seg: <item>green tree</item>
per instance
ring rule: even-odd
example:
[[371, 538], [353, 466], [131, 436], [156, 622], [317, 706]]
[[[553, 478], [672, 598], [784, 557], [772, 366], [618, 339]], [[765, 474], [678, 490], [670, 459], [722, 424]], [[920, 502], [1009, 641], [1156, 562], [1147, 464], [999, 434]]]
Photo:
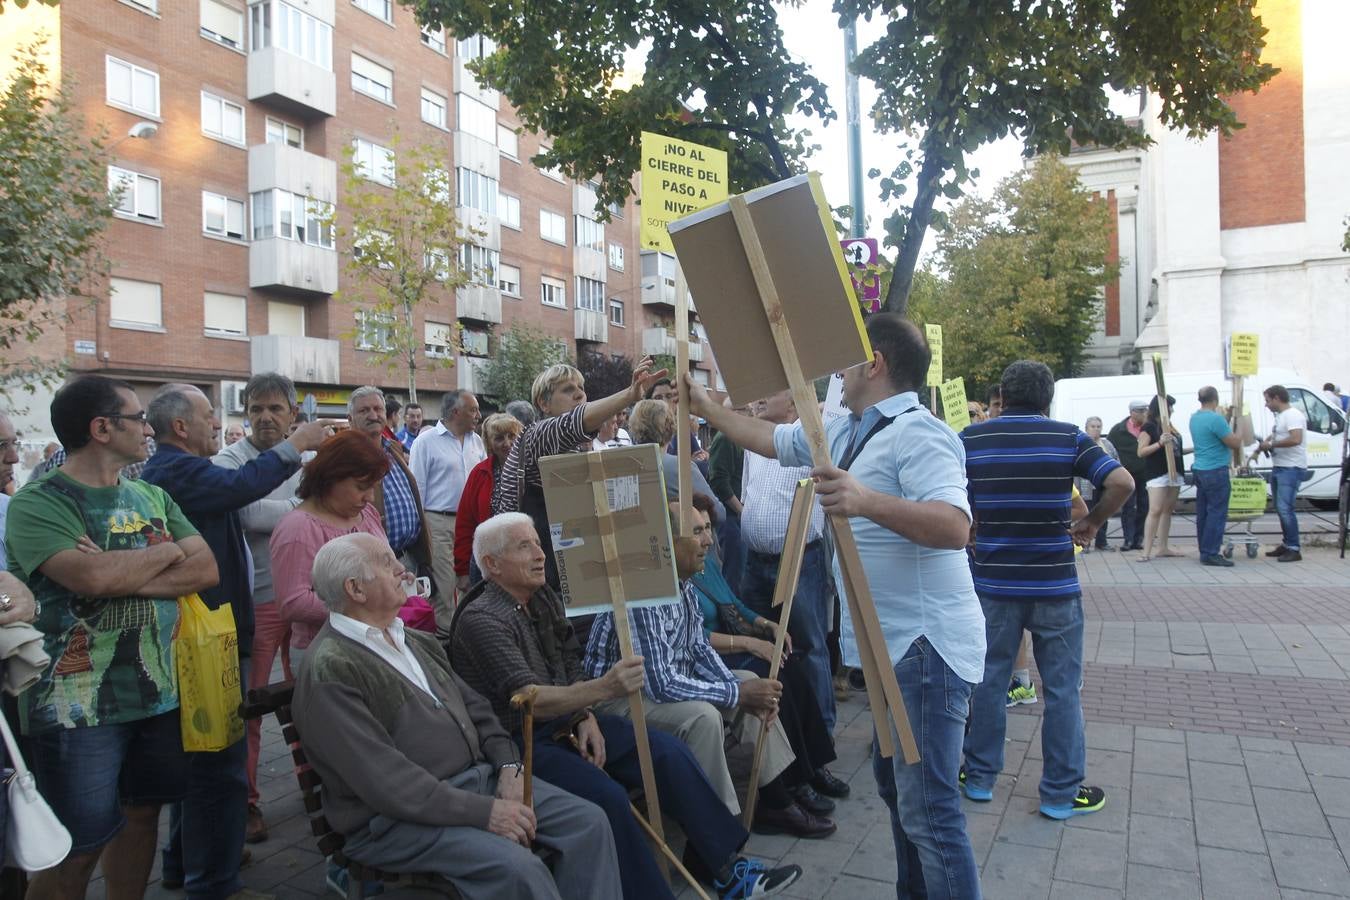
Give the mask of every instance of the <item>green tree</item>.
[[1002, 181], [990, 199], [968, 196], [951, 213], [949, 226], [939, 235], [940, 272], [917, 272], [910, 311], [915, 322], [942, 324], [944, 341], [944, 379], [961, 375], [973, 391], [998, 380], [1005, 365], [1017, 359], [1028, 358], [1046, 362], [1059, 378], [1079, 375], [1086, 359], [1086, 348], [1099, 321], [1103, 288], [1118, 277], [1120, 266], [1106, 261], [1113, 232], [1109, 207], [1078, 185], [1076, 174], [1055, 157], [1041, 157], [1032, 168]]
[[532, 400], [532, 387], [535, 378], [552, 364], [572, 362], [565, 343], [530, 326], [517, 324], [496, 339], [496, 346], [489, 360], [479, 371], [482, 393], [501, 406], [513, 400]]
[[[20, 9], [26, 8], [31, 0], [8, 0]], [[35, 0], [40, 5], [44, 5], [54, 7], [58, 5], [59, 0]], [[0, 0], [0, 13], [4, 13], [6, 0]]]
[[[334, 228], [345, 251], [343, 264], [347, 286], [335, 295], [357, 308], [357, 325], [350, 335], [364, 348], [371, 348], [374, 364], [406, 374], [409, 402], [417, 402], [417, 373], [420, 367], [439, 368], [454, 366], [454, 351], [432, 357], [422, 353], [426, 337], [418, 325], [416, 313], [423, 305], [445, 303], [455, 290], [476, 281], [495, 285], [495, 271], [459, 249], [474, 236], [456, 218], [451, 177], [443, 147], [430, 144], [404, 147], [397, 132], [388, 144], [393, 152], [392, 165], [380, 172], [367, 172], [348, 141], [340, 167], [343, 177], [343, 204], [350, 217], [340, 224], [332, 207], [316, 210], [324, 228]], [[453, 351], [461, 348], [458, 329], [446, 336]]]
[[587, 396], [601, 399], [632, 386], [633, 360], [625, 355], [613, 355], [596, 352], [586, 352], [579, 355], [577, 366], [584, 378]]
[[101, 250], [114, 205], [108, 189], [106, 132], [100, 129], [90, 138], [83, 118], [76, 112], [69, 85], [54, 90], [41, 57], [40, 43], [21, 49], [16, 55], [14, 73], [0, 98], [0, 368], [4, 371], [7, 385], [22, 384], [30, 393], [40, 384], [50, 384], [61, 376], [61, 362], [40, 358], [29, 347], [46, 332], [64, 326], [71, 301], [92, 301], [106, 285], [107, 262]]

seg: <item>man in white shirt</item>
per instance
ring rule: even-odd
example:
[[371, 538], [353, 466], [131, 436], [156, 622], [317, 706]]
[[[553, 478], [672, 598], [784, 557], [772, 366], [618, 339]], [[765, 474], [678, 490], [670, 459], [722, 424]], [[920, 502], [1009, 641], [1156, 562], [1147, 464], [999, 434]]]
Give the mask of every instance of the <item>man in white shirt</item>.
[[437, 585], [433, 601], [438, 628], [448, 630], [454, 609], [454, 590], [468, 588], [466, 575], [459, 584], [454, 571], [454, 541], [456, 514], [469, 472], [487, 456], [485, 445], [476, 431], [481, 416], [478, 401], [471, 392], [456, 389], [442, 396], [440, 419], [432, 430], [418, 436], [412, 446], [410, 468], [421, 492], [432, 539], [432, 573]]
[[1272, 436], [1261, 442], [1259, 449], [1270, 454], [1272, 461], [1272, 483], [1277, 514], [1281, 524], [1283, 539], [1279, 546], [1265, 555], [1277, 558], [1279, 562], [1301, 561], [1298, 520], [1294, 509], [1298, 488], [1302, 481], [1307, 468], [1306, 434], [1307, 420], [1303, 411], [1291, 405], [1287, 389], [1281, 385], [1272, 385], [1263, 392], [1266, 407], [1275, 415]]

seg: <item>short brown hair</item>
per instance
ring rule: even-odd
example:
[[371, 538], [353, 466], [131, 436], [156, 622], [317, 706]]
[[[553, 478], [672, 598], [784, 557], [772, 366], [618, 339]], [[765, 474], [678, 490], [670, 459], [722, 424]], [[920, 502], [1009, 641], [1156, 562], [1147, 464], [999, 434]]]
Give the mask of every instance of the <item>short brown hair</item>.
[[364, 433], [349, 428], [324, 441], [314, 458], [304, 466], [302, 479], [296, 494], [302, 499], [324, 496], [340, 482], [350, 478], [370, 483], [383, 478], [390, 470], [390, 462], [384, 451]]

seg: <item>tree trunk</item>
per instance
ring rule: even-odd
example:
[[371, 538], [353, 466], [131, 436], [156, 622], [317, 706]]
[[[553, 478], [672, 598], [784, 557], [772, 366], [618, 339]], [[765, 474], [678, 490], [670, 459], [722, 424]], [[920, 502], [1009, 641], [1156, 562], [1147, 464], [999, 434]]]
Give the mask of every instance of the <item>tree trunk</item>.
[[885, 311], [906, 315], [914, 273], [933, 209], [940, 177], [945, 167], [938, 153], [931, 152], [926, 155], [919, 174], [917, 190], [883, 307]]
[[419, 344], [416, 340], [416, 333], [414, 329], [413, 304], [405, 295], [404, 302], [404, 309], [410, 352], [408, 358], [408, 385], [409, 389], [407, 403], [418, 404], [416, 384], [416, 355]]

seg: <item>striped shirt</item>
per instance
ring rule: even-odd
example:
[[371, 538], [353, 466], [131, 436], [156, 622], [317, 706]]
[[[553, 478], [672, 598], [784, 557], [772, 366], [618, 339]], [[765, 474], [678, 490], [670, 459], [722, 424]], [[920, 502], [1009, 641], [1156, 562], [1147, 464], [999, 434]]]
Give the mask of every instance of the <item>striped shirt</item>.
[[1073, 424], [1054, 421], [1025, 409], [1012, 409], [986, 422], [970, 425], [960, 435], [965, 447], [970, 499], [976, 519], [976, 539], [972, 567], [975, 590], [983, 597], [1002, 599], [1066, 599], [1080, 595], [1071, 534], [1071, 495], [1074, 477], [1083, 478], [1099, 490], [1110, 472], [1121, 466]]
[[[800, 480], [810, 477], [811, 466], [787, 467], [747, 449], [744, 453], [740, 497], [743, 507], [741, 518], [742, 537], [750, 549], [760, 554], [781, 555], [796, 488]], [[808, 543], [820, 540], [824, 526], [824, 514], [818, 499], [813, 499], [807, 537]]]
[[585, 432], [583, 421], [586, 404], [582, 404], [571, 411], [558, 417], [542, 419], [527, 427], [514, 443], [495, 481], [491, 504], [492, 515], [520, 511], [527, 484], [540, 487], [542, 482], [538, 461], [541, 457], [585, 449], [593, 436]]

